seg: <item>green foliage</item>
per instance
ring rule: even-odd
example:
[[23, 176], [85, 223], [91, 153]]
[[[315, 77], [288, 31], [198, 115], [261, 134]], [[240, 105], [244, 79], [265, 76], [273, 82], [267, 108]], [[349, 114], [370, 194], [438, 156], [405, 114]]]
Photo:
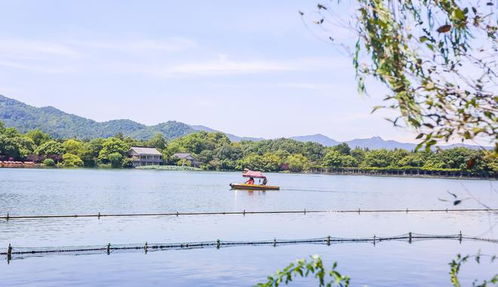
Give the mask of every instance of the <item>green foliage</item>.
[[76, 155], [81, 153], [84, 145], [83, 142], [73, 139], [69, 139], [65, 141], [64, 140], [63, 145], [64, 149], [66, 153], [68, 153]]
[[65, 153], [63, 156], [63, 160], [62, 165], [65, 167], [82, 167], [83, 165], [83, 161], [76, 155], [69, 153]]
[[[418, 138], [428, 149], [439, 141], [447, 141], [452, 138], [464, 140], [482, 137], [494, 142], [498, 153], [498, 123], [496, 84], [498, 78], [496, 57], [498, 56], [498, 15], [494, 1], [417, 0], [356, 0], [353, 15], [346, 15], [347, 19], [340, 19], [327, 12], [341, 10], [341, 1], [331, 1], [327, 4], [318, 4], [315, 23], [321, 26], [331, 23], [354, 23], [347, 32], [357, 34], [357, 43], [339, 43], [344, 46], [355, 46], [350, 53], [358, 82], [358, 89], [362, 92], [366, 91], [365, 83], [371, 78], [383, 83], [390, 92], [385, 98], [386, 105], [374, 107], [374, 111], [380, 108], [390, 108], [398, 111], [399, 116], [391, 121], [397, 126], [402, 122], [420, 132]], [[323, 31], [336, 31], [339, 27], [319, 27]], [[330, 39], [334, 40], [334, 35], [330, 35]]]
[[[49, 107], [37, 108], [9, 98], [0, 95], [0, 121], [4, 121], [7, 126], [14, 127], [22, 132], [26, 132], [36, 129], [44, 132], [55, 138], [80, 138], [91, 139], [101, 137], [107, 138], [120, 133], [126, 136], [143, 140], [152, 138], [158, 133], [162, 134], [166, 139], [171, 139], [179, 137], [195, 132], [191, 127], [183, 123], [171, 121], [152, 126], [148, 126], [129, 120], [113, 120], [102, 123], [63, 112], [53, 107]], [[34, 139], [36, 145], [40, 145], [49, 139], [43, 138], [38, 142]]]
[[337, 263], [333, 264], [330, 270], [325, 267], [322, 260], [319, 256], [314, 255], [308, 260], [300, 259], [295, 262], [290, 264], [282, 270], [278, 270], [275, 274], [268, 277], [266, 282], [254, 285], [258, 287], [277, 287], [281, 285], [287, 285], [298, 277], [304, 278], [312, 275], [318, 282], [318, 286], [323, 286], [330, 287], [334, 286], [345, 287], [349, 286], [350, 282], [350, 278], [339, 273], [336, 269]]
[[114, 137], [110, 138], [106, 139], [102, 142], [102, 148], [98, 155], [98, 160], [105, 164], [111, 164], [112, 167], [121, 167], [123, 159], [131, 147], [121, 139]]
[[26, 133], [26, 136], [32, 139], [35, 145], [38, 146], [52, 139], [51, 138], [48, 134], [47, 134], [43, 132], [40, 130], [31, 130]]
[[147, 141], [146, 146], [153, 147], [154, 147], [161, 151], [166, 148], [167, 144], [167, 142], [163, 134], [159, 133], [156, 133], [151, 139]]
[[55, 162], [54, 160], [50, 158], [45, 158], [47, 159], [44, 159], [42, 163], [44, 164], [42, 165], [49, 167], [53, 167], [55, 166]]
[[356, 158], [348, 154], [343, 154], [335, 150], [330, 150], [332, 151], [327, 152], [323, 160], [323, 165], [326, 167], [331, 167], [335, 168], [344, 167], [354, 167], [358, 166], [358, 162]]
[[[461, 268], [464, 263], [468, 262], [469, 259], [473, 258], [477, 264], [481, 264], [481, 260], [484, 256], [480, 254], [475, 255], [471, 256], [470, 255], [462, 256], [459, 253], [456, 258], [449, 263], [450, 267], [450, 279], [452, 286], [456, 287], [460, 287], [462, 286], [458, 277]], [[481, 282], [479, 282], [476, 279], [472, 284], [473, 287], [479, 287], [498, 286], [498, 272], [489, 280], [484, 280]], [[492, 255], [490, 262], [493, 263], [497, 257]]]
[[[365, 170], [380, 171], [405, 171], [410, 172], [416, 169], [427, 171], [462, 171], [493, 176], [498, 174], [498, 154], [491, 151], [475, 150], [464, 148], [419, 152], [410, 152], [403, 150], [382, 150], [351, 149], [346, 143], [328, 148], [318, 144], [304, 143], [289, 139], [266, 140], [257, 142], [247, 141], [233, 143], [222, 133], [199, 132], [176, 139], [167, 144], [162, 152], [165, 160], [169, 165], [190, 166], [191, 162], [172, 157], [174, 153], [183, 152], [190, 153], [203, 170], [241, 170], [245, 168], [269, 172], [289, 171], [294, 172], [305, 172], [325, 168], [345, 169], [358, 167]], [[0, 159], [23, 160], [35, 154], [34, 160], [39, 162], [48, 157], [59, 163], [65, 154], [76, 155], [84, 167], [132, 167], [132, 162], [127, 153], [131, 145], [144, 146], [147, 142], [118, 135], [118, 137], [92, 139], [88, 141], [68, 139], [61, 143], [55, 140], [42, 141], [47, 137], [38, 131], [32, 131], [29, 136], [19, 133], [17, 130], [0, 125]], [[148, 144], [155, 144], [159, 147], [166, 144], [162, 136], [158, 135]], [[80, 162], [72, 164], [73, 157], [62, 166], [81, 166]], [[37, 146], [35, 140], [42, 143]]]
[[309, 161], [304, 155], [300, 154], [294, 154], [287, 157], [286, 162], [288, 166], [288, 169], [293, 172], [299, 172], [308, 170], [310, 163]]
[[183, 159], [181, 159], [177, 161], [177, 166], [184, 166], [189, 167], [191, 166], [191, 162], [189, 160]]
[[32, 139], [21, 134], [16, 131], [18, 130], [11, 128], [7, 128], [2, 124], [0, 127], [0, 158], [7, 159], [23, 159], [30, 154], [32, 154], [34, 149], [35, 149], [35, 145]]
[[343, 155], [350, 155], [351, 153], [351, 149], [348, 144], [344, 143], [342, 143], [337, 145], [330, 148], [334, 151], [338, 151], [337, 152]]
[[161, 165], [151, 165], [147, 166], [140, 166], [135, 168], [140, 169], [145, 169], [150, 170], [148, 169], [158, 170], [177, 171], [200, 171], [203, 169], [193, 167], [183, 166], [162, 165]]
[[55, 155], [59, 155], [64, 154], [64, 146], [60, 143], [54, 140], [50, 140], [37, 147], [35, 151], [34, 150], [35, 154], [40, 155], [46, 156]]
[[111, 164], [111, 167], [114, 168], [119, 168], [123, 167], [123, 156], [121, 153], [117, 152], [112, 152], [105, 157], [106, 162]]

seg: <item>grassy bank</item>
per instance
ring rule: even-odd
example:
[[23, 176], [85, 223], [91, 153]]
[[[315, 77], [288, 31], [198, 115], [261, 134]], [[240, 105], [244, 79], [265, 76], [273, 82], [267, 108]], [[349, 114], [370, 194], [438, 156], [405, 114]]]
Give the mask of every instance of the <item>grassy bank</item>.
[[144, 166], [136, 167], [136, 169], [149, 170], [158, 170], [177, 171], [200, 171], [203, 169], [193, 167], [185, 166], [165, 165], [151, 165], [147, 166]]

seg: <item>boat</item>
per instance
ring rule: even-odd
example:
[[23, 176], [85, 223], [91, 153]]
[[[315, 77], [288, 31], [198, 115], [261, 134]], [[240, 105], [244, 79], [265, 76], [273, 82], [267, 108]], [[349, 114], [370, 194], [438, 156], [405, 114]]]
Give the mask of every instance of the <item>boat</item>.
[[258, 171], [253, 171], [245, 169], [242, 175], [244, 177], [253, 178], [258, 178], [263, 180], [263, 184], [258, 184], [236, 183], [231, 183], [230, 186], [232, 189], [245, 190], [278, 190], [281, 188], [278, 186], [266, 185], [267, 179], [267, 177], [260, 172]]
[[245, 190], [278, 190], [281, 188], [278, 186], [263, 185], [257, 184], [243, 184], [231, 183], [230, 186], [232, 189]]

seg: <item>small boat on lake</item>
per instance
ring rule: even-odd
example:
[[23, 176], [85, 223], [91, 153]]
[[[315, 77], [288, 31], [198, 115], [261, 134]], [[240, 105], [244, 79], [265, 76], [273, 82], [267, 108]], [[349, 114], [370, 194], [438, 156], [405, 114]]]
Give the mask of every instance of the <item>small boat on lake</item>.
[[[267, 177], [262, 174], [261, 172], [257, 171], [245, 170], [242, 175], [243, 177], [247, 177], [250, 179], [244, 183], [231, 183], [230, 186], [232, 189], [247, 190], [279, 190], [280, 188], [279, 186], [275, 186], [267, 185]], [[255, 178], [260, 179], [261, 179], [262, 183], [257, 185], [254, 181]]]

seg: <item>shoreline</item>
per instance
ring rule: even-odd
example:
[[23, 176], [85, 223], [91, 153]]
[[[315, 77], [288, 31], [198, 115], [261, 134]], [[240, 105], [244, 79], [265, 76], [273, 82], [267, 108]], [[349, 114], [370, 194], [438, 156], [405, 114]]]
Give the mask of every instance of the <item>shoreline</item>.
[[[307, 174], [314, 175], [329, 175], [352, 176], [367, 176], [380, 177], [403, 178], [413, 178], [436, 179], [474, 180], [483, 180], [494, 181], [498, 180], [498, 176], [491, 176], [487, 177], [483, 176], [454, 175], [420, 174], [370, 172], [365, 171], [357, 172], [323, 171], [292, 172], [287, 171], [282, 171], [278, 172], [266, 172], [269, 173], [284, 174], [307, 175]], [[199, 168], [187, 167], [164, 166], [164, 168], [159, 168], [155, 166], [136, 168], [120, 168], [78, 167], [69, 168], [67, 167], [47, 167], [40, 166], [36, 167], [0, 167], [0, 169], [25, 169], [62, 170], [110, 170], [114, 171], [125, 170], [156, 171], [177, 171], [200, 172], [242, 172], [239, 170], [204, 170]]]

